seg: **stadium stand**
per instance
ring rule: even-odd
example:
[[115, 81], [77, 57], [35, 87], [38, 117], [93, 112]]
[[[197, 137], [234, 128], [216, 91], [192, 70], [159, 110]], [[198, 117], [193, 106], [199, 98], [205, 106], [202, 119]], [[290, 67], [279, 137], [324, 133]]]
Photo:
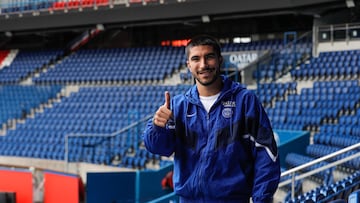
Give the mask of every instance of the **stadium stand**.
[[292, 76], [295, 80], [314, 79], [327, 79], [356, 78], [359, 76], [358, 59], [359, 50], [350, 50], [348, 51], [340, 51], [326, 52], [320, 53], [319, 57], [311, 59], [309, 63], [300, 65], [299, 69], [294, 69], [292, 72]]
[[[20, 51], [11, 64], [7, 69], [15, 66], [12, 64], [27, 64], [27, 60], [35, 63], [29, 63], [32, 68], [25, 73], [15, 74], [2, 84], [17, 84], [29, 76], [35, 84], [41, 85], [45, 84], [56, 87], [55, 93], [59, 93], [62, 85], [81, 85], [77, 91], [73, 91], [67, 96], [63, 95], [40, 112], [36, 112], [24, 122], [16, 124], [16, 128], [7, 130], [0, 146], [0, 155], [9, 156], [28, 157], [55, 160], [66, 160], [70, 162], [84, 162], [136, 169], [150, 169], [167, 161], [148, 152], [142, 147], [139, 136], [144, 124], [116, 136], [109, 135], [152, 113], [162, 102], [158, 100], [165, 89], [169, 89], [174, 92], [184, 92], [189, 86], [161, 86], [165, 78], [171, 77], [181, 66], [183, 59], [181, 48], [158, 47], [156, 48], [80, 50], [62, 58], [62, 52], [52, 52], [41, 55], [37, 53], [32, 54]], [[306, 150], [307, 155], [290, 154], [285, 158], [289, 168], [303, 164], [358, 142], [359, 102], [359, 84], [356, 76], [344, 77], [317, 78], [325, 80], [340, 79], [333, 81], [314, 81], [312, 87], [301, 88], [298, 84], [304, 80], [295, 77], [295, 81], [282, 83], [260, 83], [256, 92], [264, 105], [275, 129], [320, 131], [313, 136], [314, 144], [309, 145]], [[319, 184], [331, 185], [333, 181], [333, 170], [329, 170], [313, 176]], [[340, 191], [339, 186], [336, 191], [329, 189], [324, 196], [319, 197], [313, 194], [308, 194], [298, 199], [310, 201], [317, 201], [328, 196], [331, 191], [335, 193]], [[154, 78], [148, 71], [161, 61], [165, 61], [159, 79]], [[355, 170], [360, 167], [358, 159], [342, 164], [343, 169], [350, 169]], [[84, 136], [69, 137], [68, 144], [68, 158], [65, 151], [64, 138], [70, 134], [83, 134]], [[54, 97], [54, 93], [36, 105], [36, 107]], [[132, 72], [127, 75], [122, 67], [132, 67]], [[307, 170], [313, 170], [326, 164], [325, 162]], [[298, 182], [298, 194], [302, 191], [301, 182]], [[175, 53], [164, 58], [165, 52]], [[0, 73], [9, 76], [9, 71], [4, 71]], [[25, 87], [32, 89], [38, 87], [30, 85]], [[110, 86], [96, 86], [96, 84], [106, 84]], [[31, 113], [28, 109], [25, 114], [29, 116]], [[85, 136], [95, 133], [99, 136]], [[309, 77], [305, 80], [313, 79], [317, 77]], [[263, 68], [271, 68], [269, 64]], [[25, 55], [31, 55], [31, 60]], [[243, 46], [238, 49], [244, 51]], [[17, 116], [10, 116], [9, 120]], [[102, 76], [101, 73], [110, 73]], [[143, 101], [154, 101], [149, 103]], [[342, 155], [347, 156], [352, 153]]]
[[[306, 155], [288, 154], [286, 160], [290, 167], [299, 166], [317, 158], [319, 158], [337, 151], [341, 149], [358, 143], [357, 126], [358, 118], [357, 113], [360, 101], [359, 92], [358, 73], [352, 68], [356, 63], [356, 57], [351, 57], [356, 54], [356, 50], [351, 51], [321, 52], [318, 58], [310, 59], [308, 63], [299, 65], [299, 69], [291, 71], [292, 78], [300, 83], [302, 80], [309, 81], [313, 81], [313, 87], [309, 88], [302, 88], [299, 95], [289, 95], [286, 104], [279, 103], [279, 106], [292, 104], [298, 102], [297, 112], [296, 117], [286, 116], [285, 123], [293, 123], [302, 126], [299, 130], [311, 130], [314, 132], [313, 141], [315, 143], [309, 145], [306, 150]], [[321, 181], [330, 180], [317, 190], [326, 192], [316, 192], [305, 194], [289, 202], [325, 202], [334, 201], [338, 199], [345, 200], [348, 198], [342, 194], [343, 190], [352, 190], [348, 187], [331, 184], [334, 178], [334, 171], [320, 178]], [[335, 168], [336, 170], [349, 171], [357, 171], [359, 167], [359, 159], [354, 159], [351, 161], [346, 162]], [[349, 67], [349, 71], [339, 71], [336, 65], [330, 65], [329, 60], [334, 60], [333, 64], [338, 64], [334, 61], [340, 61], [339, 57], [342, 60], [349, 59], [345, 66], [342, 64], [338, 67]], [[331, 160], [334, 161], [340, 160], [356, 153], [356, 151], [351, 151]], [[322, 70], [327, 70], [326, 74], [320, 75]], [[319, 71], [315, 71], [315, 69], [320, 66]], [[308, 72], [309, 69], [316, 72]], [[313, 170], [318, 167], [316, 167], [308, 170]], [[330, 195], [329, 192], [337, 195]], [[320, 174], [316, 174], [318, 179]], [[278, 124], [274, 123], [275, 127]]]
[[[0, 51], [0, 121], [1, 125], [0, 148], [0, 155], [4, 157], [16, 157], [73, 163], [88, 163], [94, 165], [145, 171], [162, 168], [171, 164], [171, 160], [150, 153], [143, 148], [140, 135], [145, 122], [163, 101], [159, 100], [166, 89], [175, 94], [185, 91], [189, 86], [184, 84], [175, 86], [171, 79], [179, 78], [182, 83], [193, 82], [190, 72], [178, 72], [185, 69], [183, 47], [157, 46], [139, 45], [135, 47], [106, 47], [104, 44], [99, 46], [89, 45], [70, 52], [67, 48], [41, 50], [11, 49]], [[306, 147], [305, 154], [288, 153], [286, 157], [287, 168], [283, 168], [284, 172], [318, 159], [360, 142], [360, 124], [359, 46], [350, 49], [325, 51], [321, 50], [316, 55], [317, 37], [321, 37], [323, 33], [310, 33], [314, 35], [288, 42], [285, 36], [262, 40], [260, 38], [249, 43], [233, 43], [223, 39], [223, 51], [245, 53], [254, 51], [269, 52], [270, 59], [266, 61], [261, 58], [256, 70], [251, 73], [251, 77], [257, 83], [249, 85], [256, 93], [263, 104], [275, 130], [306, 131], [311, 133], [310, 145]], [[291, 197], [292, 187], [288, 185], [278, 188], [286, 194], [277, 198], [281, 202], [352, 202], [358, 194], [360, 159], [355, 158], [295, 182], [295, 198]], [[185, 1], [134, 0], [122, 1], [95, 0], [50, 1], [25, 1], [6, 4], [1, 3], [1, 17], [40, 11], [64, 13], [68, 12], [72, 14], [83, 9], [95, 10], [99, 6], [99, 12], [117, 5], [130, 8], [176, 3], [181, 4]], [[330, 161], [340, 161], [359, 152], [355, 149], [297, 172], [296, 176], [330, 165]], [[152, 36], [134, 29], [131, 34], [143, 40], [144, 45]], [[176, 36], [189, 37], [190, 31], [179, 27]], [[178, 23], [194, 28], [199, 19]], [[128, 25], [116, 25], [121, 27], [119, 33], [125, 32]], [[129, 36], [119, 34], [119, 38], [131, 41]], [[112, 33], [104, 41], [117, 37]], [[128, 24], [141, 24], [137, 19]], [[282, 177], [282, 181], [291, 180], [291, 177]], [[145, 19], [145, 25], [151, 24], [151, 20]], [[176, 32], [164, 28], [161, 32]], [[356, 40], [352, 29], [348, 33]], [[232, 22], [231, 26], [234, 30], [234, 24], [245, 24]], [[349, 44], [357, 44], [352, 41], [345, 41]], [[211, 21], [222, 17], [216, 16]]]
[[24, 80], [32, 76], [42, 70], [43, 67], [48, 65], [54, 62], [58, 57], [62, 55], [62, 50], [47, 50], [45, 51], [22, 51], [18, 52], [13, 60], [10, 65], [4, 67], [0, 70], [0, 74], [3, 76], [0, 79], [0, 84], [18, 84]]
[[296, 66], [300, 64], [311, 56], [311, 41], [306, 37], [305, 37], [293, 44], [292, 43], [280, 45], [276, 46], [277, 45], [271, 47], [267, 46], [253, 46], [251, 50], [261, 50], [267, 47], [267, 49], [272, 51], [272, 61], [268, 64], [264, 64], [264, 66], [260, 68], [259, 72], [255, 71], [253, 73], [253, 77], [257, 79], [261, 82], [273, 82], [276, 78], [280, 78], [291, 70]]
[[11, 86], [5, 86], [1, 88], [0, 92], [1, 104], [1, 108], [0, 121], [4, 126], [8, 122], [13, 119], [25, 119], [25, 116], [31, 113], [32, 110], [38, 108], [41, 104], [45, 104], [50, 100], [55, 98], [60, 91], [62, 86], [29, 86], [13, 85]]
[[[161, 165], [167, 161], [146, 151], [141, 145], [139, 136], [143, 125], [132, 128], [132, 132], [127, 131], [116, 136], [109, 135], [152, 113], [162, 102], [158, 100], [165, 89], [169, 89], [174, 92], [184, 92], [189, 86], [141, 85], [145, 84], [161, 84], [166, 77], [171, 77], [181, 66], [183, 59], [181, 48], [158, 47], [158, 48], [80, 50], [67, 56], [61, 57], [61, 52], [52, 52], [41, 56], [35, 53], [34, 63], [30, 63], [31, 69], [26, 72], [35, 84], [57, 86], [57, 94], [62, 87], [54, 84], [69, 85], [80, 85], [79, 91], [73, 91], [67, 96], [63, 95], [40, 112], [36, 112], [31, 118], [27, 118], [24, 123], [16, 123], [16, 128], [7, 130], [0, 146], [0, 155], [38, 158], [53, 160], [66, 160], [70, 162], [81, 162], [137, 169], [150, 169], [156, 165]], [[306, 148], [307, 155], [288, 154], [286, 161], [290, 168], [303, 164], [357, 142], [358, 134], [358, 114], [360, 89], [358, 81], [352, 76], [345, 80], [327, 81], [315, 81], [312, 88], [300, 88], [299, 83], [302, 79], [295, 79], [295, 82], [275, 83], [260, 83], [256, 92], [266, 109], [275, 129], [300, 130], [308, 130], [319, 131], [314, 137], [314, 143]], [[313, 176], [320, 183], [329, 185], [333, 182], [332, 169]], [[165, 62], [159, 79], [153, 78], [150, 69], [161, 61]], [[15, 64], [27, 64], [28, 59], [21, 50], [8, 69]], [[11, 80], [3, 81], [4, 84], [20, 83], [25, 78], [24, 74], [15, 74]], [[84, 136], [69, 137], [68, 144], [68, 157], [66, 157], [64, 138], [70, 134], [83, 134]], [[343, 165], [344, 168], [355, 169], [359, 167], [357, 159]], [[132, 67], [132, 73], [124, 74], [127, 67]], [[313, 170], [326, 164], [325, 162], [307, 170]], [[341, 135], [350, 135], [343, 139], [335, 139]], [[175, 53], [164, 58], [165, 52]], [[315, 199], [309, 195], [301, 199]], [[91, 86], [97, 84], [105, 84], [109, 86]], [[302, 191], [302, 187], [298, 184], [298, 193]], [[85, 136], [96, 133], [98, 136]], [[241, 51], [249, 48], [239, 47]], [[26, 86], [33, 89], [38, 86]], [[269, 64], [263, 68], [271, 68]], [[19, 142], [25, 143], [20, 145], [15, 144]], [[124, 84], [119, 86], [112, 86], [116, 84]], [[2, 71], [4, 75], [10, 73]], [[149, 103], [143, 101], [154, 101]], [[110, 73], [105, 75], [100, 73]]]
[[41, 10], [45, 11], [52, 5], [52, 1], [40, 0], [36, 0], [38, 1], [29, 2], [31, 1], [18, 2], [14, 2], [8, 3], [6, 2], [2, 3], [1, 8], [1, 12], [2, 14], [19, 13], [19, 12], [23, 13], [37, 11]]
[[69, 83], [76, 84], [89, 84], [99, 82], [114, 83], [159, 82], [163, 81], [167, 77], [171, 76], [173, 72], [178, 71], [185, 61], [183, 51], [181, 48], [175, 47], [151, 47], [149, 48], [130, 48], [81, 50], [68, 56], [56, 64], [46, 72], [40, 73], [40, 76], [34, 79], [35, 84], [52, 84], [56, 83], [61, 84], [65, 84]]
[[[152, 113], [162, 102], [158, 100], [161, 98], [162, 92], [166, 89], [176, 93], [184, 92], [189, 86], [184, 86], [148, 86], [96, 87], [82, 87], [76, 92], [72, 93], [67, 97], [60, 98], [60, 101], [55, 102], [55, 100], [49, 108], [44, 108], [42, 112], [36, 112], [32, 118], [28, 119], [23, 123], [18, 123], [15, 130], [8, 130], [7, 135], [3, 137], [0, 150], [2, 155], [13, 156], [19, 156], [57, 160], [65, 160], [64, 138], [68, 133], [97, 134], [101, 136], [95, 137], [75, 137], [69, 140], [69, 162], [75, 162], [81, 161], [90, 163], [111, 165], [113, 161], [116, 157], [117, 165], [121, 167], [138, 168], [146, 168], [146, 163], [152, 161], [160, 162], [162, 158], [150, 154], [143, 150], [139, 149], [141, 146], [140, 137], [133, 136], [140, 136], [144, 126], [139, 126], [131, 132], [127, 132], [115, 137], [106, 137], [109, 135]], [[143, 98], [153, 101], [153, 103], [144, 102], [137, 98]], [[23, 145], [16, 145], [17, 142], [23, 142]], [[35, 88], [38, 86], [31, 86], [26, 89]], [[25, 98], [18, 97], [21, 101]], [[54, 90], [59, 90], [59, 88], [54, 88]], [[19, 106], [15, 102], [14, 106]], [[38, 96], [34, 98], [42, 98]]]

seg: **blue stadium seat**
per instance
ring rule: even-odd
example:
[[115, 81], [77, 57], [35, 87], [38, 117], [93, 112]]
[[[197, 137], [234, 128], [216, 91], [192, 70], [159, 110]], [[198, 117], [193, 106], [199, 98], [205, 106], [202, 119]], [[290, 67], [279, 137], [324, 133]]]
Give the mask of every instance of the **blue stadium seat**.
[[356, 191], [351, 192], [350, 196], [349, 194], [347, 201], [348, 199], [348, 203], [360, 203], [360, 190], [356, 190]]

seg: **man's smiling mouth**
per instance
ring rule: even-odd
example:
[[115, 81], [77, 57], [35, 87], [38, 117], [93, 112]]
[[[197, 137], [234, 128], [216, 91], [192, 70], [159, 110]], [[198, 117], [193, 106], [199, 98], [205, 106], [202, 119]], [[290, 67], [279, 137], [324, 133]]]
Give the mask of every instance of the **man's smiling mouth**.
[[198, 74], [202, 74], [211, 73], [215, 71], [215, 68], [205, 68], [207, 69], [198, 72]]

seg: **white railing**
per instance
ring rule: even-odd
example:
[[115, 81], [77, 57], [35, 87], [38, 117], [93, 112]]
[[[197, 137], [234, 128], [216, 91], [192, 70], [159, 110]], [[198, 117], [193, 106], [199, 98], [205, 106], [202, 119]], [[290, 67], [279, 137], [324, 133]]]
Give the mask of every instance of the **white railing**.
[[298, 172], [304, 169], [319, 163], [350, 151], [355, 149], [360, 148], [360, 143], [358, 143], [340, 150], [322, 157], [314, 160], [305, 164], [298, 166], [286, 171], [281, 174], [281, 177], [285, 177], [289, 175], [291, 176], [291, 179], [285, 180], [279, 183], [279, 187], [282, 187], [291, 183], [291, 199], [295, 198], [295, 181], [303, 179], [317, 173], [332, 167], [337, 166], [343, 163], [356, 158], [360, 157], [360, 152], [358, 152], [354, 154], [340, 160], [335, 161], [311, 171], [302, 173], [297, 175], [295, 174]]

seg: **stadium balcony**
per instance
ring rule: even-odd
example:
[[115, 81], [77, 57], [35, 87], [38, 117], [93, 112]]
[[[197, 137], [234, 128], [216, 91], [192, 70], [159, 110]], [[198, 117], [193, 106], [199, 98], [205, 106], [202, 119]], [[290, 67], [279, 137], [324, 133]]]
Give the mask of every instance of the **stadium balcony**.
[[25, 2], [13, 2], [13, 1], [1, 3], [0, 13], [3, 14], [12, 14], [14, 13], [19, 14], [37, 11], [45, 11], [49, 9], [52, 5], [52, 3], [53, 1], [42, 0], [39, 0], [30, 2], [29, 1]]
[[52, 6], [48, 9], [52, 10], [56, 10], [73, 9], [78, 9], [100, 6], [109, 6], [109, 0], [73, 0], [69, 1], [59, 1], [53, 2]]
[[124, 1], [112, 0], [73, 0], [67, 1], [59, 0], [61, 1], [53, 0], [37, 0], [35, 1], [28, 1], [20, 2], [12, 1], [1, 3], [0, 8], [0, 14], [20, 14], [32, 12], [39, 12], [54, 11], [72, 9], [95, 8], [99, 6], [107, 6], [122, 5], [127, 6], [136, 5], [158, 4], [162, 3], [158, 0], [128, 0]]

